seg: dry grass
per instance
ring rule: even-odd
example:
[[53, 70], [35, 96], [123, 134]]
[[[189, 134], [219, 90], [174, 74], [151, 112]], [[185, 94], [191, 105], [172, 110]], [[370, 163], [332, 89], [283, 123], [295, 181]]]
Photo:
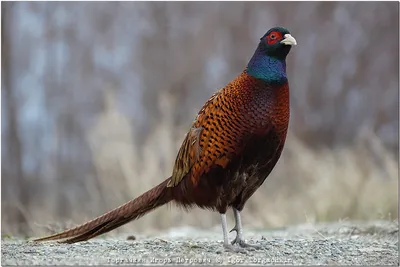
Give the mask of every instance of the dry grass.
[[[385, 150], [376, 136], [369, 134], [359, 138], [359, 142], [350, 147], [317, 150], [309, 148], [289, 132], [288, 140], [282, 157], [272, 174], [250, 200], [242, 213], [245, 227], [278, 227], [293, 224], [341, 220], [364, 220], [385, 219], [392, 220], [398, 217], [398, 166], [395, 156]], [[104, 148], [93, 145], [96, 166], [98, 174], [96, 184], [88, 178], [86, 184], [87, 194], [77, 197], [72, 194], [66, 198], [66, 206], [74, 207], [69, 218], [63, 217], [56, 213], [58, 196], [54, 194], [35, 199], [30, 207], [18, 207], [24, 210], [32, 225], [29, 226], [33, 236], [60, 230], [82, 222], [117, 206], [157, 184], [170, 173], [175, 157], [175, 152], [181, 143], [173, 141], [167, 120], [163, 124], [149, 136], [140, 154], [134, 154], [134, 144], [118, 146], [103, 141]], [[109, 234], [125, 231], [145, 233], [151, 231], [180, 226], [211, 227], [220, 223], [218, 214], [196, 208], [189, 213], [170, 205], [160, 208], [137, 221], [129, 224]], [[7, 204], [3, 209], [3, 234], [18, 234], [12, 221], [7, 218]], [[117, 122], [122, 130], [121, 120], [115, 117], [110, 118]], [[101, 149], [108, 152], [102, 157]], [[231, 224], [233, 223], [231, 214], [229, 214]], [[46, 185], [51, 189], [53, 185]]]

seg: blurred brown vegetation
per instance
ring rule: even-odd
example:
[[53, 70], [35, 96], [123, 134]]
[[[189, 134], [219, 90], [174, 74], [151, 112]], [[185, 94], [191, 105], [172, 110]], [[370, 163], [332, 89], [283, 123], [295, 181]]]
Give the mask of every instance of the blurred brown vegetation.
[[[277, 167], [256, 194], [250, 199], [243, 213], [244, 227], [272, 227], [320, 221], [352, 219], [397, 219], [398, 158], [399, 2], [116, 2], [2, 2], [2, 234], [38, 235], [83, 222], [131, 199], [168, 177], [183, 137], [199, 109], [211, 94], [241, 72], [252, 55], [261, 36], [272, 26], [279, 25], [287, 27], [299, 42], [287, 59], [289, 80], [291, 85], [291, 117], [288, 141]], [[219, 223], [219, 215], [198, 209], [188, 213], [173, 207], [162, 207], [154, 212], [116, 231], [144, 232], [178, 226], [210, 227]]]

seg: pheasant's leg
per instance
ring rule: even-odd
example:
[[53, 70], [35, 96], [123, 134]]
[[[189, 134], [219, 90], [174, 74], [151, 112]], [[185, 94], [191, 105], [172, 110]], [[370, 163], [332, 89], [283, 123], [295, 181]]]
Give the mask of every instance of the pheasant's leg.
[[224, 243], [224, 247], [228, 250], [235, 252], [244, 252], [242, 248], [233, 246], [234, 245], [230, 244], [228, 237], [227, 223], [226, 219], [226, 215], [225, 213], [221, 213], [221, 220], [223, 233]]
[[261, 248], [259, 245], [251, 244], [246, 243], [244, 239], [243, 238], [243, 230], [241, 220], [240, 210], [239, 212], [237, 209], [233, 208], [234, 215], [235, 219], [235, 227], [229, 232], [236, 231], [237, 233], [236, 238], [232, 241], [232, 245], [236, 244], [236, 243], [240, 245], [242, 247], [250, 247], [258, 249]]

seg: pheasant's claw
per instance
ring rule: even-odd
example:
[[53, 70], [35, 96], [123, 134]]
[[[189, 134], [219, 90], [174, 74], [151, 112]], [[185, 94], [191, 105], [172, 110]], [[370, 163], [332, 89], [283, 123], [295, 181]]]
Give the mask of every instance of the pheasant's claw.
[[230, 243], [233, 245], [237, 244], [242, 247], [241, 244], [241, 243], [245, 243], [244, 242], [239, 236], [240, 235], [236, 235], [236, 238]]
[[251, 244], [247, 243], [242, 239], [238, 238], [238, 236], [236, 236], [236, 238], [230, 243], [233, 245], [237, 244], [241, 247], [244, 248], [248, 248], [261, 249], [261, 246], [256, 244]]
[[261, 246], [256, 244], [251, 244], [247, 243], [243, 240], [239, 240], [238, 243], [240, 247], [244, 248], [248, 248], [261, 249]]
[[232, 245], [228, 243], [229, 244], [224, 244], [224, 248], [229, 251], [237, 253], [242, 253], [247, 254], [246, 250], [244, 248]]
[[230, 243], [233, 245], [237, 243], [238, 243], [238, 238], [236, 235], [236, 238]]

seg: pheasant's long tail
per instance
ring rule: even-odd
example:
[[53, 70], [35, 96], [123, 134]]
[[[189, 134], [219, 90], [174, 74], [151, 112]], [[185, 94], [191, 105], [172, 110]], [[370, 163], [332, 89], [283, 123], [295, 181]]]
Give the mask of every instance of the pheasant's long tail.
[[34, 241], [45, 241], [66, 239], [62, 241], [62, 243], [73, 243], [87, 240], [112, 230], [142, 216], [151, 211], [171, 201], [172, 196], [167, 184], [170, 178], [160, 184], [132, 200], [112, 210], [107, 213], [81, 225], [75, 227], [53, 235], [33, 240]]

